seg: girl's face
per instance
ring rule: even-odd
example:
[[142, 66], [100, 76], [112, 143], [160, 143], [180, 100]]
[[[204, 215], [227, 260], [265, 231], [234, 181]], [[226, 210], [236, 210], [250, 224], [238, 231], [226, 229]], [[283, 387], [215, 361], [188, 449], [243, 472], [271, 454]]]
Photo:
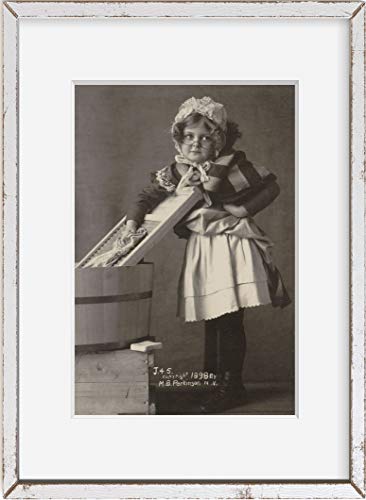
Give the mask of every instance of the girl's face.
[[215, 142], [211, 134], [209, 129], [203, 121], [201, 121], [196, 124], [185, 127], [180, 145], [182, 153], [186, 158], [193, 162], [201, 163], [215, 158]]

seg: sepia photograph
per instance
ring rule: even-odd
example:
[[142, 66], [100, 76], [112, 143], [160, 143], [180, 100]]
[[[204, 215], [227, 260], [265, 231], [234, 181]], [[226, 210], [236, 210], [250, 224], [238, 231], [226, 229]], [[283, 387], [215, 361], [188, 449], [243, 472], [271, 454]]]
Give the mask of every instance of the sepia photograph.
[[196, 83], [172, 82], [163, 85], [155, 82], [95, 83], [75, 83], [74, 107], [75, 114], [75, 415], [295, 415], [295, 410], [296, 194], [296, 84], [287, 82]]

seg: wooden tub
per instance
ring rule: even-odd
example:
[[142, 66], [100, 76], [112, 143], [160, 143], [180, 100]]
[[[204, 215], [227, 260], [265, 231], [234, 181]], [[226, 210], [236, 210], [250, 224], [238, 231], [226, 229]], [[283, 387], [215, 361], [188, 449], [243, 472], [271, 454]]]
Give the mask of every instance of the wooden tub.
[[153, 263], [143, 263], [131, 267], [93, 268], [79, 268], [75, 270], [75, 346], [78, 351], [104, 350], [119, 349], [127, 347], [138, 340], [148, 338], [150, 325], [151, 303], [153, 288]]

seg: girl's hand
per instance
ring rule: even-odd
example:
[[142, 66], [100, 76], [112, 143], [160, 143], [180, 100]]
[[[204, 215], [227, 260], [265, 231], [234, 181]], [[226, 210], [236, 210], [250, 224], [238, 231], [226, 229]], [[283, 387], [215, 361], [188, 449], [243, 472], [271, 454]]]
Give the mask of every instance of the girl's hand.
[[182, 194], [186, 193], [188, 189], [194, 186], [197, 186], [201, 184], [200, 176], [198, 172], [194, 171], [194, 168], [191, 166], [188, 170], [182, 177], [176, 189], [176, 193], [178, 194]]
[[248, 216], [249, 214], [245, 207], [242, 205], [227, 204], [223, 204], [223, 208], [232, 215], [233, 215], [238, 218], [244, 218]]
[[136, 221], [132, 220], [128, 220], [127, 222], [126, 220], [126, 227], [127, 231], [136, 232], [138, 225]]

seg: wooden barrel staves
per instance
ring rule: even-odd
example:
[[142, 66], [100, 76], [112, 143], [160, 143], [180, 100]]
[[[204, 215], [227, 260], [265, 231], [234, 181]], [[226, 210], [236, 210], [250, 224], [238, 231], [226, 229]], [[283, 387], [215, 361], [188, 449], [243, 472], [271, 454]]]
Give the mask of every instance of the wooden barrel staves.
[[107, 268], [102, 267], [90, 268], [79, 268], [75, 270], [75, 346], [78, 351], [106, 350], [126, 348], [133, 342], [148, 338], [149, 334], [153, 278], [153, 263], [143, 263], [138, 265], [129, 267]]

